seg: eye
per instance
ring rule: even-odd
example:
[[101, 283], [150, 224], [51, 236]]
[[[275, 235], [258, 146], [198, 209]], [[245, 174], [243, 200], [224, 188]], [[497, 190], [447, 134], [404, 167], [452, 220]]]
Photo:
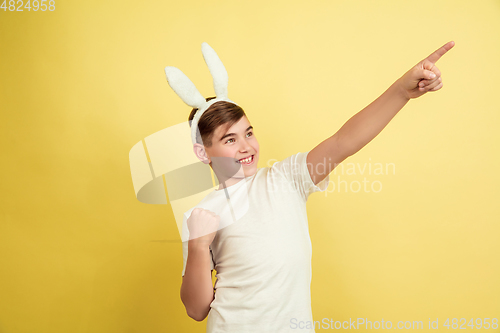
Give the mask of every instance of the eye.
[[[230, 138], [232, 139], [229, 139], [225, 142], [226, 144], [232, 140], [234, 140], [234, 138]], [[247, 133], [247, 135], [250, 134], [250, 136], [253, 136], [253, 132], [251, 131]]]

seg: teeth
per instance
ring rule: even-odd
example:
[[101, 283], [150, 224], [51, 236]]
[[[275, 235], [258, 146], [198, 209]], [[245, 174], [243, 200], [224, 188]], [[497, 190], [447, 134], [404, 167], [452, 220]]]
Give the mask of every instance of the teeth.
[[242, 163], [249, 163], [252, 159], [253, 157], [251, 156], [245, 159], [240, 160], [237, 162]]

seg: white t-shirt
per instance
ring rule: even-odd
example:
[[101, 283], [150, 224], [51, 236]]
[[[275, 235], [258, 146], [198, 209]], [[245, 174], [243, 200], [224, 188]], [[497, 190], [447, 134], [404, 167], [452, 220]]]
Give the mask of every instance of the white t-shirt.
[[[330, 175], [315, 186], [306, 165], [307, 152], [300, 152], [276, 163], [271, 167], [259, 168], [255, 174], [225, 189], [215, 190], [208, 195], [196, 206], [186, 213], [184, 224], [194, 208], [200, 207], [214, 212], [219, 215], [224, 214], [223, 209], [230, 206], [238, 219], [224, 227], [221, 219], [217, 233], [210, 247], [212, 259], [211, 268], [216, 270], [215, 297], [211, 304], [207, 320], [207, 333], [286, 332], [314, 332], [314, 329], [299, 329], [297, 323], [302, 322], [312, 322], [310, 287], [312, 274], [311, 267], [312, 248], [309, 234], [306, 207], [306, 201], [311, 193], [327, 190]], [[183, 241], [183, 276], [185, 272], [188, 252], [188, 241]], [[188, 229], [184, 225], [183, 234]]]

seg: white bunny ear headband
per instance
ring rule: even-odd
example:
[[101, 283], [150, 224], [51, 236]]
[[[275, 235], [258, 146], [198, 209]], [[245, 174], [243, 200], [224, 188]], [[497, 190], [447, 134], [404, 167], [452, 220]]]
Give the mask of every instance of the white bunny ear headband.
[[199, 133], [198, 122], [204, 112], [214, 103], [220, 101], [225, 101], [237, 104], [227, 98], [228, 75], [226, 69], [215, 51], [205, 42], [202, 45], [202, 53], [205, 61], [213, 78], [213, 82], [216, 98], [208, 101], [203, 97], [189, 78], [181, 71], [177, 67], [167, 66], [165, 69], [168, 83], [177, 95], [188, 105], [194, 108], [198, 108], [192, 121], [191, 126], [191, 135], [193, 146], [196, 142], [196, 134]]

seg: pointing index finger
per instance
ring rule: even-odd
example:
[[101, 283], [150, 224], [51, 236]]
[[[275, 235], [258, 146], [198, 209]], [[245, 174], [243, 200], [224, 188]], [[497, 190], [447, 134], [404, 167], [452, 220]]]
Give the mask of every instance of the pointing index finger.
[[432, 63], [435, 63], [447, 52], [455, 45], [455, 42], [454, 41], [450, 41], [438, 49], [426, 58]]

